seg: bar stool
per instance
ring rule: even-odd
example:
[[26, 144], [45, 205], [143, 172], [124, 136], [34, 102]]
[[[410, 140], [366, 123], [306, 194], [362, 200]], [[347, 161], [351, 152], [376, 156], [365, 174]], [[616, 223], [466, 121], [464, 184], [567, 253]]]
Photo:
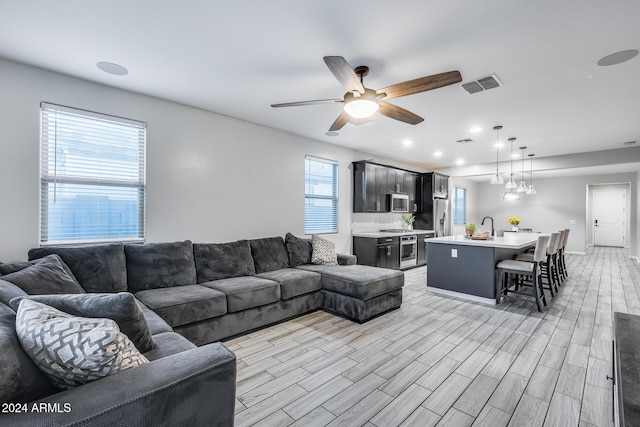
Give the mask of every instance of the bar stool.
[[[557, 266], [557, 252], [560, 241], [560, 235], [559, 231], [554, 233], [551, 233], [546, 251], [546, 259], [540, 263], [540, 267], [542, 278], [546, 280], [547, 286], [553, 298], [554, 295], [554, 290], [557, 294], [560, 283], [558, 278], [556, 264]], [[534, 255], [530, 253], [524, 253], [516, 256], [516, 260], [521, 261], [533, 262]], [[542, 281], [544, 288], [544, 280], [543, 283]]]
[[510, 291], [513, 293], [534, 297], [538, 311], [542, 313], [542, 303], [546, 306], [546, 302], [542, 285], [541, 263], [546, 260], [550, 237], [549, 235], [539, 235], [537, 241], [532, 261], [505, 260], [498, 263], [496, 267], [500, 276], [499, 287], [501, 288], [496, 290], [496, 304], [499, 304], [503, 293], [507, 296], [510, 287], [516, 285], [519, 280], [509, 280], [519, 276], [531, 277], [531, 285], [526, 285], [522, 283], [525, 287], [531, 287], [532, 291], [531, 293], [515, 290]]
[[565, 257], [565, 248], [568, 242], [568, 238], [570, 229], [563, 229], [564, 233], [560, 248], [558, 252], [558, 262], [561, 276], [565, 281], [568, 277], [568, 271], [566, 266]]

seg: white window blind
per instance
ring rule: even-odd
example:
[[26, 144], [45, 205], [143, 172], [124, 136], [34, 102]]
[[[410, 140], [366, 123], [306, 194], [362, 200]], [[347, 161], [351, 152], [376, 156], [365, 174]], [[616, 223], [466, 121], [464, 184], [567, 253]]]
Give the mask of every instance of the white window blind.
[[305, 234], [337, 233], [338, 229], [338, 163], [334, 161], [322, 159], [306, 156], [305, 161]]
[[41, 163], [40, 167], [41, 189], [40, 215], [41, 221], [40, 239], [42, 244], [55, 244], [118, 241], [143, 241], [145, 230], [145, 153], [146, 123], [42, 102], [41, 107]]
[[462, 225], [466, 224], [467, 220], [466, 215], [466, 203], [467, 189], [460, 187], [454, 187], [453, 212], [454, 225]]

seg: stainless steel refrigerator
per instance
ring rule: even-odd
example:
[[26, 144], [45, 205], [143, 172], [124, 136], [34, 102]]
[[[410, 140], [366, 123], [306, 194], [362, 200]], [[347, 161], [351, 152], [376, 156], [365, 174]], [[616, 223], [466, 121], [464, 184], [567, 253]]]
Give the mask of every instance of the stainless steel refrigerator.
[[416, 218], [414, 225], [415, 229], [431, 230], [435, 230], [435, 237], [447, 236], [451, 235], [451, 219], [450, 204], [448, 198], [448, 177], [433, 173], [427, 173], [421, 175], [418, 180], [418, 188], [417, 192], [418, 210], [415, 214]]

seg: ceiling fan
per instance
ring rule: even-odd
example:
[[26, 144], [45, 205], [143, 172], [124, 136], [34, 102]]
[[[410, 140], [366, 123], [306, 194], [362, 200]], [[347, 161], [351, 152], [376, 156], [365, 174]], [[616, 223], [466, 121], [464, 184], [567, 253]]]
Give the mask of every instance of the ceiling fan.
[[342, 99], [331, 99], [272, 104], [273, 108], [334, 103], [344, 103], [344, 110], [330, 127], [329, 131], [337, 131], [350, 121], [356, 123], [378, 112], [390, 118], [414, 125], [423, 122], [423, 118], [407, 110], [384, 101], [385, 100], [414, 94], [439, 88], [460, 82], [462, 79], [459, 71], [453, 71], [427, 76], [393, 85], [377, 90], [370, 89], [363, 85], [363, 79], [369, 72], [369, 66], [357, 66], [354, 70], [342, 56], [325, 56], [323, 59], [330, 70], [336, 78], [348, 91]]

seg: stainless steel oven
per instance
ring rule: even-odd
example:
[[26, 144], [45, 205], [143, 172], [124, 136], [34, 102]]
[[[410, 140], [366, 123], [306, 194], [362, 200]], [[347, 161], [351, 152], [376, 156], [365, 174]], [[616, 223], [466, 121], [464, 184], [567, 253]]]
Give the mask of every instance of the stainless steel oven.
[[409, 235], [405, 236], [400, 236], [400, 268], [404, 268], [413, 266], [417, 265], [417, 235]]

